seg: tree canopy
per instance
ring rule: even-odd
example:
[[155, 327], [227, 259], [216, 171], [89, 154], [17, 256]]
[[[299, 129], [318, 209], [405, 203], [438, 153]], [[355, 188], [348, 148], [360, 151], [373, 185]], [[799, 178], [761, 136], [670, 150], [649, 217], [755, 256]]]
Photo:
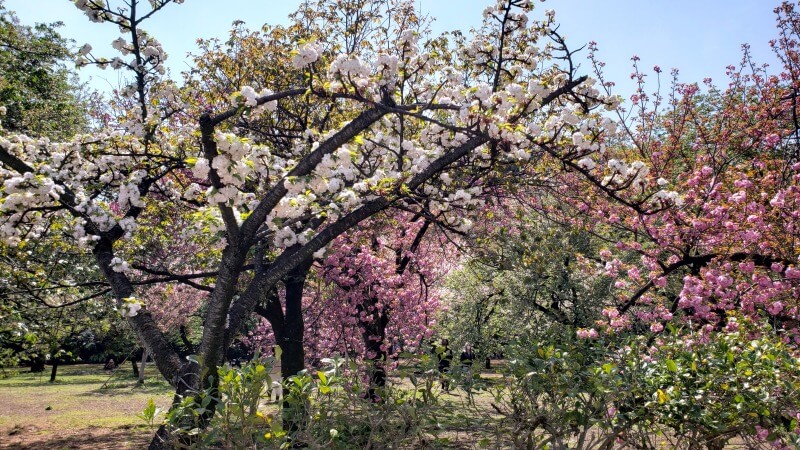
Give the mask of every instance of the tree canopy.
[[[194, 67], [179, 85], [165, 71], [166, 50], [143, 27], [154, 14], [179, 14], [179, 0], [121, 1], [75, 0], [91, 21], [117, 26], [121, 35], [107, 48], [85, 44], [77, 53], [75, 63], [125, 71], [129, 83], [109, 100], [100, 117], [90, 117], [97, 130], [58, 128], [59, 134], [38, 133], [13, 115], [0, 136], [0, 236], [10, 259], [43, 290], [64, 289], [76, 303], [102, 298], [122, 315], [180, 396], [218, 388], [228, 350], [240, 339], [250, 339], [257, 314], [267, 320], [286, 378], [304, 370], [307, 350], [357, 352], [372, 363], [371, 389], [383, 382], [391, 345], [420, 345], [443, 295], [472, 296], [463, 306], [474, 336], [484, 336], [497, 307], [518, 315], [508, 322], [528, 326], [542, 317], [570, 340], [645, 333], [655, 340], [672, 322], [697, 328], [701, 340], [742, 320], [768, 320], [787, 342], [796, 341], [800, 273], [798, 248], [797, 68], [798, 15], [788, 2], [778, 10], [781, 35], [774, 46], [787, 65], [780, 76], [769, 76], [746, 56], [741, 67], [730, 67], [731, 83], [724, 90], [673, 81], [669, 94], [648, 93], [643, 72], [635, 66], [639, 89], [625, 106], [609, 90], [594, 44], [589, 49], [591, 74], [585, 74], [548, 10], [540, 14], [530, 0], [499, 0], [486, 8], [480, 29], [433, 36], [411, 2], [396, 0], [315, 0], [303, 3], [287, 25], [248, 30], [237, 23], [227, 41], [201, 41]], [[27, 58], [39, 51], [51, 55], [48, 76], [63, 83], [59, 54], [37, 40], [65, 44], [45, 29], [11, 26], [29, 41]], [[203, 427], [215, 406], [206, 404], [196, 423]], [[168, 332], [178, 326], [188, 358]], [[432, 280], [443, 281], [452, 272], [449, 289], [430, 289]], [[184, 328], [192, 315], [197, 332], [189, 337]]]

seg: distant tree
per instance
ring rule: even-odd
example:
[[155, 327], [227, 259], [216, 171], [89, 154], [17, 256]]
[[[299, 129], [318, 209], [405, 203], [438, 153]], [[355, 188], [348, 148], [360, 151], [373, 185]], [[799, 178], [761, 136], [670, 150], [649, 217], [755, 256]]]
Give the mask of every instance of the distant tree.
[[464, 242], [465, 258], [459, 267], [448, 274], [442, 293], [443, 303], [447, 306], [439, 318], [439, 329], [457, 345], [472, 343], [477, 351], [484, 356], [503, 352], [506, 344], [519, 340], [544, 339], [588, 326], [601, 317], [601, 308], [615, 304], [615, 299], [610, 295], [613, 279], [603, 275], [597, 254], [604, 242], [577, 228], [565, 227], [531, 211], [526, 212], [524, 204], [515, 200], [507, 202], [506, 208], [494, 208], [487, 211], [488, 218], [476, 225], [478, 231], [470, 242]]
[[[0, 296], [0, 348], [8, 350], [5, 354], [14, 356], [0, 360], [0, 365], [29, 362], [34, 370], [42, 370], [46, 361], [53, 363], [65, 362], [77, 357], [69, 347], [69, 341], [98, 324], [98, 314], [106, 317], [109, 309], [101, 303], [87, 309], [70, 303], [76, 299], [77, 286], [70, 293], [68, 283], [81, 281], [83, 276], [78, 261], [83, 256], [71, 254], [56, 241], [41, 241], [27, 247], [0, 245]], [[89, 128], [89, 96], [79, 83], [73, 67], [74, 59], [70, 41], [58, 34], [59, 23], [30, 26], [21, 24], [13, 12], [7, 10], [0, 0], [0, 136], [18, 133], [53, 139], [67, 139]], [[61, 283], [55, 290], [40, 290], [44, 286], [51, 287], [50, 282]], [[52, 378], [57, 372], [54, 364]]]
[[58, 365], [82, 359], [86, 361], [101, 358], [114, 344], [116, 353], [128, 353], [136, 346], [135, 338], [108, 300], [109, 292], [107, 284], [93, 270], [85, 270], [87, 255], [64, 247], [56, 234], [54, 240], [43, 239], [30, 242], [30, 245], [15, 247], [0, 245], [0, 348], [13, 350], [14, 360], [0, 360], [0, 365], [19, 363], [29, 364], [32, 371], [42, 371], [46, 362], [52, 365], [51, 377], [54, 382]]
[[0, 116], [5, 132], [20, 133], [57, 139], [65, 139], [85, 130], [89, 122], [87, 114], [88, 95], [78, 81], [76, 73], [70, 67], [73, 63], [73, 54], [70, 48], [71, 42], [57, 33], [61, 23], [48, 24], [22, 25], [13, 12], [7, 10], [0, 0], [0, 107], [5, 108], [5, 113]]
[[[584, 336], [648, 328], [654, 333], [664, 333], [670, 320], [693, 324], [702, 339], [727, 327], [732, 311], [773, 324], [787, 342], [800, 343], [798, 322], [800, 290], [800, 146], [798, 46], [800, 42], [800, 13], [792, 2], [784, 2], [776, 10], [779, 37], [772, 45], [783, 66], [775, 76], [752, 60], [746, 46], [741, 65], [728, 67], [729, 82], [721, 89], [707, 79], [702, 83], [681, 83], [675, 70], [667, 94], [645, 82], [647, 76], [663, 77], [659, 66], [645, 72], [635, 57], [633, 77], [639, 84], [608, 143], [608, 151], [574, 161], [574, 171], [562, 173], [550, 190], [560, 201], [535, 205], [544, 215], [581, 229], [607, 242], [598, 254], [603, 263], [603, 272], [614, 279], [612, 292], [615, 302], [603, 311], [603, 318], [580, 332]], [[596, 46], [589, 46], [598, 76], [602, 78], [602, 64], [596, 59]]]

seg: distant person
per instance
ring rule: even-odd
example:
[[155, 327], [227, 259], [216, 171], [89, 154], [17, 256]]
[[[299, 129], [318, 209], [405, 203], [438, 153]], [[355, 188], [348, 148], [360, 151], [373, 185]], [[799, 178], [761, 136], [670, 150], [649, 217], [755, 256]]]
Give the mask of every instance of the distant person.
[[453, 352], [449, 347], [449, 343], [448, 339], [442, 339], [441, 344], [436, 350], [438, 361], [438, 371], [442, 374], [441, 379], [442, 388], [445, 392], [449, 392], [449, 381], [447, 378], [447, 374], [449, 374], [451, 362], [453, 358]]
[[460, 356], [461, 369], [463, 370], [466, 375], [468, 381], [472, 381], [472, 369], [473, 363], [475, 359], [475, 354], [472, 346], [469, 342], [465, 346], [463, 351]]
[[267, 387], [267, 392], [269, 400], [279, 404], [283, 395], [283, 380], [281, 376], [281, 365], [280, 358], [278, 358], [276, 346], [272, 346], [272, 355], [273, 361], [269, 376], [270, 376], [271, 382]]
[[109, 359], [105, 365], [104, 368], [104, 370], [113, 370], [116, 368], [116, 364], [114, 359], [113, 358], [109, 358]]
[[460, 361], [464, 369], [471, 368], [475, 359], [475, 354], [473, 348], [471, 344], [467, 343], [465, 346], [463, 351], [460, 356]]

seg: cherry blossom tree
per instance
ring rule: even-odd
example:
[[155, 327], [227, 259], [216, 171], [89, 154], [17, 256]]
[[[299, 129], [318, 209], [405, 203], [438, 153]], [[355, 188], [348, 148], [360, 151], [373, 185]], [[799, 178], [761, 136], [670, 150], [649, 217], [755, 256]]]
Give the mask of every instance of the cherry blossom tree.
[[[431, 237], [435, 232], [432, 220], [404, 213], [392, 214], [385, 212], [364, 223], [362, 228], [348, 232], [335, 240], [326, 254], [313, 266], [303, 295], [304, 339], [307, 360], [312, 364], [336, 354], [351, 358], [360, 364], [369, 375], [373, 387], [384, 387], [389, 358], [398, 356], [399, 352], [417, 350], [425, 338], [429, 337], [439, 308], [438, 285], [441, 278], [451, 265], [444, 257], [450, 247]], [[246, 343], [266, 354], [280, 339], [273, 331], [281, 325], [270, 325], [276, 320], [275, 313], [257, 305], [255, 312], [265, 319], [245, 339]], [[283, 311], [287, 307], [284, 293], [279, 293]]]
[[[116, 56], [104, 57], [111, 49], [82, 46], [77, 63], [129, 71], [131, 83], [110, 102], [111, 115], [100, 130], [61, 143], [8, 133], [0, 138], [0, 203], [0, 235], [9, 246], [48, 236], [56, 223], [70, 244], [91, 252], [96, 268], [108, 283], [117, 306], [153, 355], [158, 371], [183, 394], [213, 385], [226, 351], [258, 304], [276, 313], [273, 329], [283, 350], [282, 369], [289, 376], [304, 367], [302, 293], [313, 259], [338, 237], [387, 208], [400, 208], [424, 217], [430, 210], [452, 229], [467, 231], [471, 222], [461, 211], [472, 209], [483, 178], [536, 172], [528, 169], [548, 160], [556, 170], [579, 169], [578, 159], [603, 150], [604, 136], [614, 125], [594, 111], [617, 106], [618, 100], [600, 92], [589, 77], [579, 76], [570, 51], [556, 29], [551, 10], [538, 19], [528, 17], [534, 5], [528, 0], [501, 0], [484, 10], [484, 25], [468, 38], [459, 33], [435, 37], [428, 36], [410, 2], [357, 0], [309, 2], [300, 8], [289, 27], [268, 27], [261, 55], [272, 74], [248, 85], [219, 85], [216, 91], [191, 82], [184, 90], [166, 76], [164, 48], [143, 27], [149, 17], [165, 11], [179, 0], [133, 1], [126, 3], [75, 0], [91, 21], [112, 24], [123, 33], [111, 44]], [[157, 324], [151, 302], [137, 286], [139, 279], [154, 272], [165, 282], [189, 282], [205, 287], [202, 336], [194, 359], [182, 359]], [[140, 249], [135, 243], [151, 232], [152, 219], [169, 215], [192, 223], [174, 234], [169, 244], [189, 241], [197, 236], [217, 249], [201, 267], [140, 268], [131, 261]], [[285, 292], [285, 309], [279, 306], [278, 290]], [[639, 178], [619, 180], [634, 185]]]
[[[603, 320], [578, 332], [581, 337], [596, 337], [598, 332], [646, 327], [657, 334], [671, 319], [679, 317], [705, 334], [737, 328], [736, 319], [728, 320], [728, 312], [736, 309], [755, 319], [766, 320], [783, 332], [787, 342], [799, 342], [797, 323], [800, 271], [798, 240], [798, 176], [797, 69], [798, 15], [793, 5], [787, 2], [777, 9], [779, 37], [772, 45], [785, 66], [777, 76], [752, 61], [745, 46], [742, 65], [728, 67], [729, 84], [722, 90], [706, 79], [703, 85], [679, 83], [676, 70], [668, 93], [648, 93], [647, 75], [661, 78], [660, 67], [647, 74], [638, 67], [638, 58], [633, 57], [639, 88], [620, 117], [618, 133], [607, 141], [610, 150], [594, 158], [581, 158], [551, 191], [560, 201], [557, 205], [540, 202], [536, 207], [549, 218], [591, 231], [607, 244], [600, 254], [602, 271], [615, 278], [614, 291], [618, 303], [605, 309]], [[602, 65], [595, 56], [596, 48], [592, 47], [592, 56], [598, 76], [602, 77]], [[624, 157], [640, 161], [626, 164]]]

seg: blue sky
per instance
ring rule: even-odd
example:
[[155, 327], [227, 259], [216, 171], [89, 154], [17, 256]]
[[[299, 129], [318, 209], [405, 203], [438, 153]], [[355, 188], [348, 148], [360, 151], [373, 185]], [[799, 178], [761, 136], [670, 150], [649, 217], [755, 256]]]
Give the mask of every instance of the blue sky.
[[[773, 10], [780, 2], [776, 0], [549, 0], [537, 4], [538, 10], [553, 9], [569, 44], [577, 48], [591, 40], [598, 42], [600, 56], [607, 64], [607, 77], [618, 84], [618, 92], [626, 97], [634, 90], [629, 78], [631, 70], [630, 56], [637, 55], [641, 58], [641, 66], [649, 70], [656, 64], [667, 72], [673, 67], [680, 69], [682, 81], [691, 82], [710, 77], [719, 85], [725, 85], [725, 66], [738, 63], [741, 58], [741, 44], [750, 43], [756, 61], [771, 63], [773, 73], [778, 71], [776, 60], [768, 46], [768, 41], [776, 36]], [[146, 24], [145, 28], [162, 42], [164, 49], [170, 54], [169, 67], [173, 74], [187, 68], [184, 56], [195, 49], [195, 40], [200, 37], [224, 37], [232, 22], [239, 18], [255, 29], [265, 23], [285, 23], [287, 15], [299, 4], [301, 0], [186, 0], [183, 5], [170, 5]], [[75, 40], [78, 46], [88, 42], [95, 48], [95, 55], [115, 56], [109, 44], [118, 36], [115, 26], [90, 23], [69, 0], [5, 0], [6, 8], [16, 11], [23, 23], [62, 21], [65, 25], [61, 30], [62, 34]], [[434, 30], [466, 29], [479, 23], [482, 9], [493, 0], [417, 0], [424, 12], [436, 18]], [[81, 75], [98, 89], [107, 90], [121, 83], [114, 71], [101, 71], [94, 69]], [[584, 64], [585, 71], [589, 71], [589, 64]]]

